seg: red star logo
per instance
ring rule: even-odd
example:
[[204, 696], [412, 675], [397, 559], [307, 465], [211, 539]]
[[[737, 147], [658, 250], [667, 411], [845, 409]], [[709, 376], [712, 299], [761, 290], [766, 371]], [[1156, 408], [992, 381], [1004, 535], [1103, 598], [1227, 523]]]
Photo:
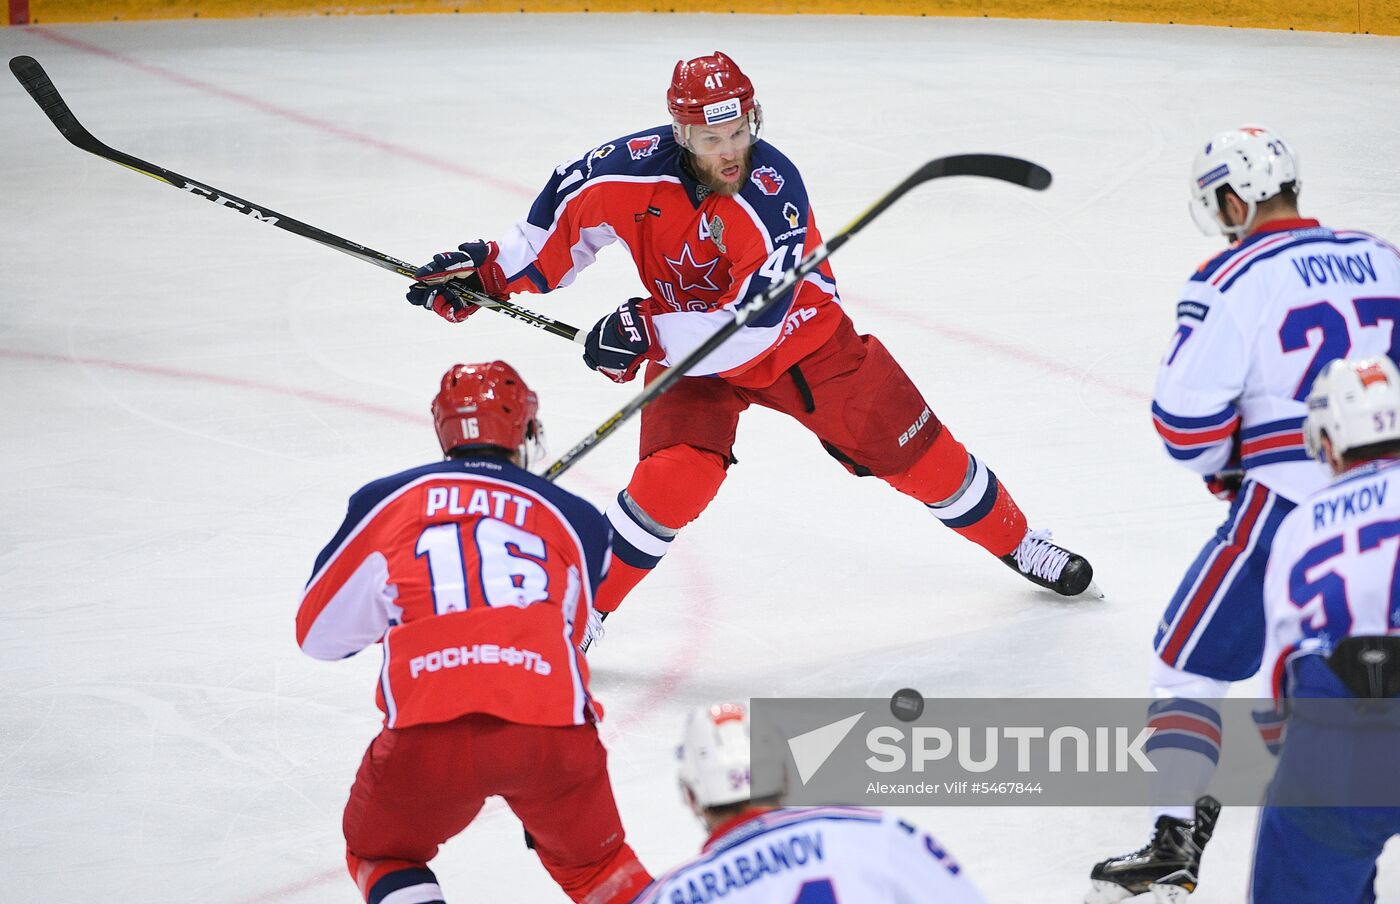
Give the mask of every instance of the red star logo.
[[667, 263], [676, 275], [680, 290], [685, 291], [694, 290], [719, 291], [720, 287], [709, 277], [719, 262], [719, 257], [698, 264], [694, 259], [688, 242], [684, 245], [679, 261], [664, 257]]

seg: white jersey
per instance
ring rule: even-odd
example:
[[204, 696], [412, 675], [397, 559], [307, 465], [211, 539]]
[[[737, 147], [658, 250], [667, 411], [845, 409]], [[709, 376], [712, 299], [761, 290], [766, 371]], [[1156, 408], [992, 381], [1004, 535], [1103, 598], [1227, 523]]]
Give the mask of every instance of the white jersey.
[[1345, 636], [1378, 636], [1400, 632], [1400, 584], [1397, 580], [1397, 558], [1400, 554], [1400, 461], [1388, 460], [1364, 464], [1348, 471], [1330, 485], [1306, 498], [1285, 518], [1275, 538], [1266, 571], [1265, 592], [1267, 639], [1265, 666], [1272, 667], [1275, 695], [1280, 693], [1286, 658], [1297, 653], [1327, 653]]
[[1172, 457], [1205, 476], [1234, 466], [1288, 500], [1296, 501], [1326, 484], [1327, 470], [1305, 454], [1301, 428], [1306, 413], [1305, 398], [1317, 373], [1333, 358], [1387, 354], [1400, 360], [1400, 251], [1377, 237], [1361, 232], [1326, 229], [1312, 220], [1276, 221], [1206, 263], [1187, 283], [1177, 307], [1177, 330], [1160, 365], [1152, 407], [1155, 425]]
[[878, 811], [858, 808], [828, 807], [772, 810], [723, 829], [707, 843], [703, 854], [657, 878], [632, 904], [830, 904], [834, 902], [880, 902], [884, 904], [981, 904], [983, 898], [961, 874], [961, 868], [932, 837], [909, 823]]

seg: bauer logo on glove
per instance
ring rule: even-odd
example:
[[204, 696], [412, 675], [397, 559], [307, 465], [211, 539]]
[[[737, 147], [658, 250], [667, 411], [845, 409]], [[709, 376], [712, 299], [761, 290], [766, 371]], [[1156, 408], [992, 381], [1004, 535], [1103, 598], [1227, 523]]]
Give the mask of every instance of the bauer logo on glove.
[[642, 363], [650, 358], [660, 360], [661, 349], [653, 345], [651, 320], [654, 303], [651, 299], [632, 298], [616, 310], [598, 321], [587, 336], [583, 358], [588, 367], [601, 373], [617, 383], [625, 383], [634, 378]]

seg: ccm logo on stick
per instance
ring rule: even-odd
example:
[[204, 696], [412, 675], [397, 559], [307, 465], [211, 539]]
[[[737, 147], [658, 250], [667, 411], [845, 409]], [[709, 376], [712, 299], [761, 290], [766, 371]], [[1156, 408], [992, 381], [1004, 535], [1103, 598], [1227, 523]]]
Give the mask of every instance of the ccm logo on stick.
[[217, 192], [192, 183], [177, 187], [222, 206], [229, 207], [263, 222], [274, 224], [278, 222], [278, 217], [266, 214], [240, 201], [223, 196]]

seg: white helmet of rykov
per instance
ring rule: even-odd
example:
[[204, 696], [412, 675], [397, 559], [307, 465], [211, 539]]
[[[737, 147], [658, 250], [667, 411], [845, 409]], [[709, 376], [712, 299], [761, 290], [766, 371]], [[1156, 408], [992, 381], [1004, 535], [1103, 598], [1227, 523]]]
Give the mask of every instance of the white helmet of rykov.
[[[1277, 196], [1290, 182], [1296, 190], [1300, 186], [1297, 156], [1281, 136], [1266, 127], [1246, 125], [1215, 136], [1196, 157], [1191, 172], [1191, 213], [1198, 227], [1208, 235], [1225, 234], [1237, 239], [1248, 233], [1254, 223], [1257, 204]], [[1228, 226], [1222, 219], [1218, 190], [1228, 186], [1248, 206], [1248, 213], [1243, 223]]]
[[1334, 455], [1342, 455], [1358, 447], [1400, 439], [1400, 371], [1387, 355], [1353, 359], [1338, 359], [1327, 364], [1315, 379], [1306, 401], [1308, 412], [1304, 425], [1304, 440], [1309, 455], [1326, 463], [1321, 441], [1323, 435], [1328, 436]]

